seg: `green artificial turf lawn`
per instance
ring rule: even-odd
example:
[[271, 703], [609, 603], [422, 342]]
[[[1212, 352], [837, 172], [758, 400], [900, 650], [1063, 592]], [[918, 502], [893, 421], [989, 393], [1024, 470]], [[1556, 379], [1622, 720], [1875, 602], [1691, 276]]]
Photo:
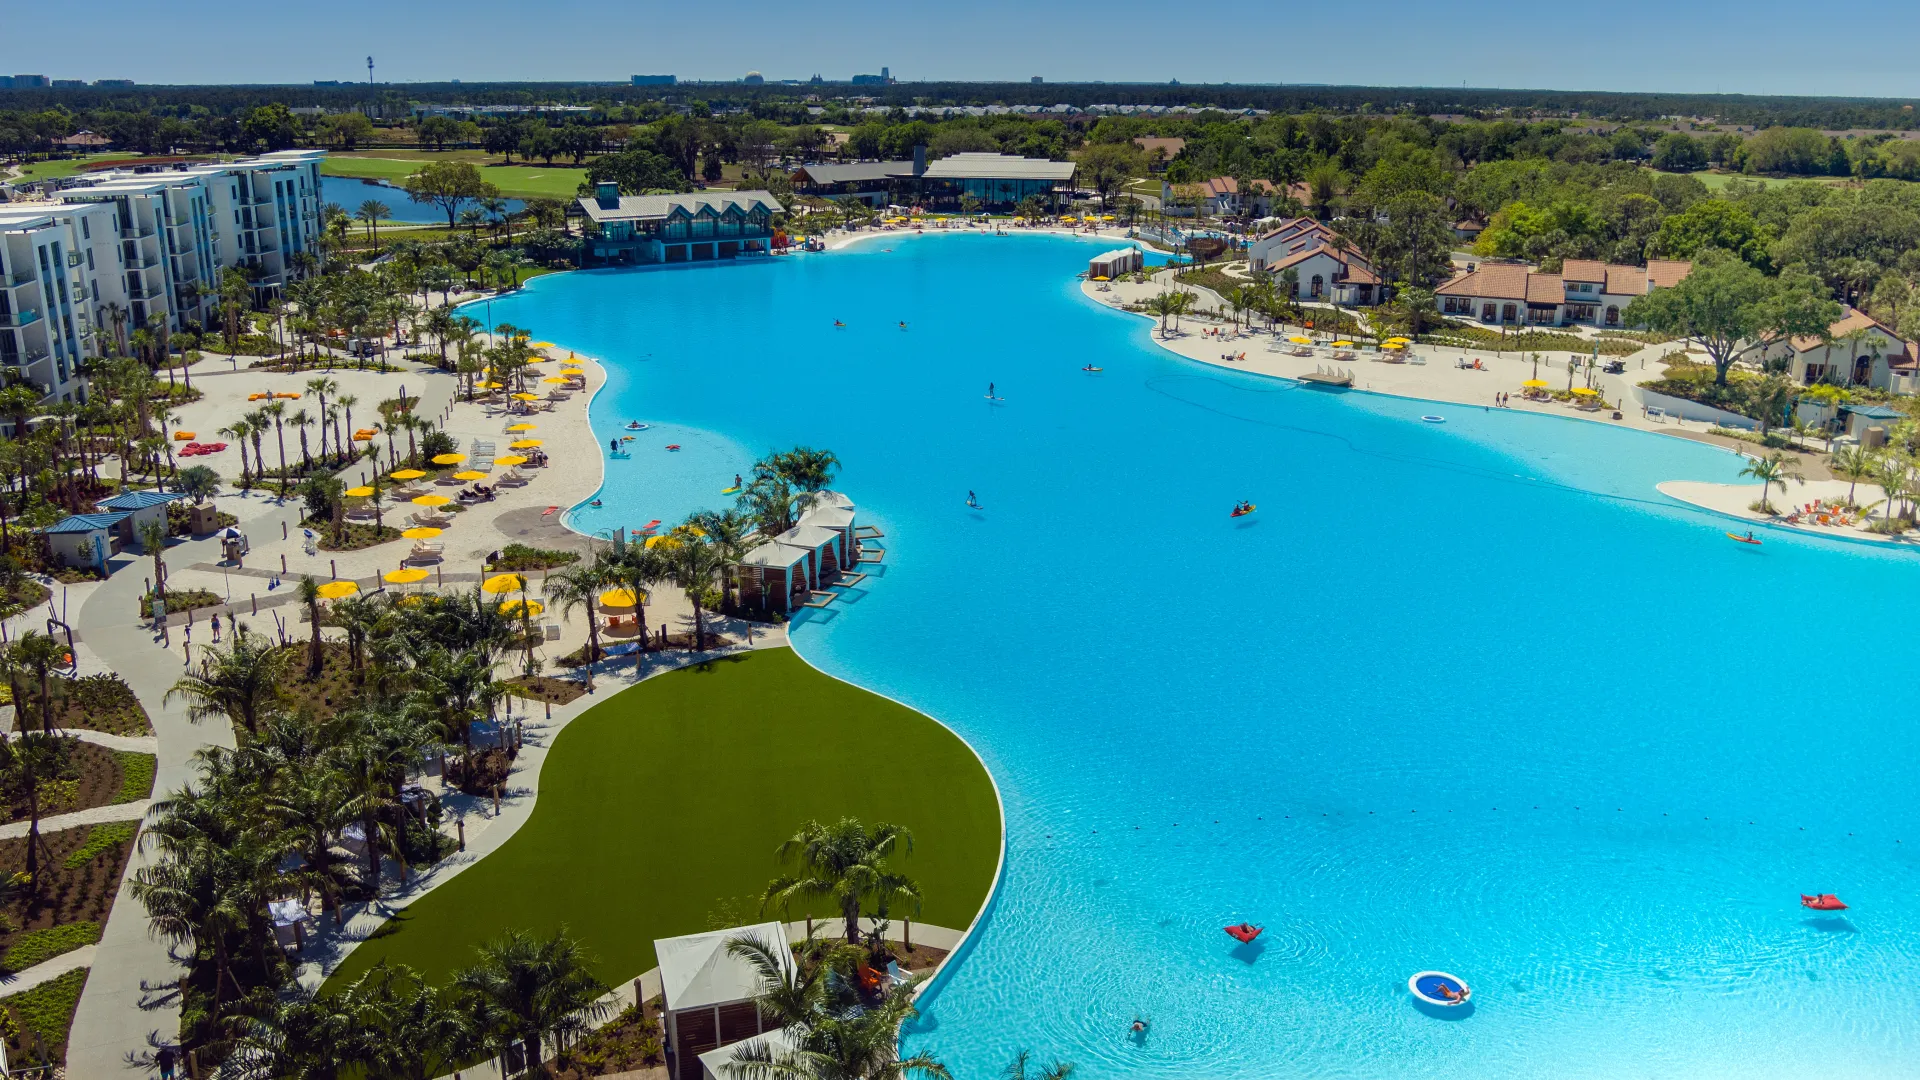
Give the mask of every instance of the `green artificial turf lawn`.
[[[523, 199], [547, 197], [566, 200], [575, 197], [587, 173], [584, 168], [480, 164], [479, 170], [483, 178], [497, 185], [503, 196]], [[323, 161], [322, 173], [331, 176], [381, 179], [397, 185], [427, 162], [422, 158], [407, 159], [379, 157], [345, 157], [331, 155]]]
[[546, 935], [565, 924], [598, 960], [598, 975], [614, 986], [656, 966], [653, 940], [710, 929], [709, 915], [723, 911], [743, 922], [759, 921], [758, 896], [781, 868], [774, 851], [806, 818], [890, 821], [912, 830], [915, 852], [891, 863], [917, 881], [925, 898], [921, 921], [954, 928], [966, 928], [988, 898], [1001, 846], [999, 805], [984, 766], [955, 734], [920, 713], [818, 672], [785, 648], [755, 652], [665, 674], [616, 694], [573, 720], [557, 737], [540, 775], [538, 799], [530, 819], [504, 846], [414, 903], [349, 955], [328, 985], [337, 989], [381, 960], [408, 965], [437, 982], [474, 960], [474, 946], [512, 927]]

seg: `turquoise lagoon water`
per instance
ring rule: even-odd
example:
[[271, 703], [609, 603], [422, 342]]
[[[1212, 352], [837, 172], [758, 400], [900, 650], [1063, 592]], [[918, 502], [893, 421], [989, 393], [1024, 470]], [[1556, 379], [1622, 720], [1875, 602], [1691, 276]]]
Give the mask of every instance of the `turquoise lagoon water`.
[[[724, 504], [718, 493], [761, 450], [801, 443], [833, 448], [846, 463], [840, 485], [887, 534], [884, 569], [830, 610], [795, 626], [797, 647], [826, 669], [938, 716], [977, 746], [1000, 786], [1009, 820], [1004, 878], [980, 931], [906, 1037], [970, 1080], [994, 1077], [1018, 1049], [1076, 1062], [1086, 1077], [1718, 1076], [1757, 1070], [1870, 1076], [1920, 1073], [1917, 741], [1908, 662], [1920, 571], [1911, 554], [1769, 533], [1759, 550], [1724, 540], [1727, 523], [1658, 496], [1661, 479], [1733, 480], [1737, 458], [1696, 444], [1568, 420], [1359, 394], [1334, 395], [1192, 364], [1152, 346], [1146, 322], [1087, 302], [1070, 276], [1099, 245], [1057, 238], [903, 237], [825, 256], [541, 278], [494, 314], [609, 362], [613, 376], [591, 411], [603, 443], [632, 418], [654, 424], [608, 465], [602, 511], [576, 510], [575, 525], [590, 532]], [[1431, 966], [1459, 973], [1476, 988], [1469, 1014], [1432, 1017], [1411, 1005], [1406, 977]], [[1798, 907], [1799, 892], [1837, 891], [1853, 910], [1825, 916]], [[1251, 949], [1221, 932], [1244, 919], [1268, 928]], [[1227, 517], [1241, 497], [1261, 506], [1249, 520]]]

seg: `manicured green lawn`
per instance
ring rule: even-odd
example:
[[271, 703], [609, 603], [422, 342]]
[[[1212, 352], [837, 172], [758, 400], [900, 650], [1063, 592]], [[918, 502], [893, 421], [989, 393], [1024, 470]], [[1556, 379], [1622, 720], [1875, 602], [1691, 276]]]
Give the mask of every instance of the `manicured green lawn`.
[[90, 163], [95, 161], [135, 156], [122, 152], [87, 155], [71, 158], [34, 162], [21, 167], [22, 177], [28, 180], [41, 180], [66, 177], [80, 172]]
[[[1760, 176], [1748, 176], [1737, 173], [1724, 173], [1704, 171], [1689, 174], [1700, 180], [1710, 191], [1718, 192], [1724, 189], [1732, 179], [1757, 180], [1769, 187], [1791, 182], [1793, 180]], [[1821, 176], [1796, 178], [1831, 185], [1849, 182], [1850, 177]]]
[[571, 722], [558, 736], [543, 767], [532, 817], [504, 846], [421, 899], [350, 954], [329, 985], [352, 979], [382, 959], [411, 966], [437, 981], [472, 960], [474, 946], [510, 927], [546, 934], [565, 924], [598, 958], [600, 976], [614, 985], [656, 966], [653, 940], [708, 929], [710, 914], [748, 922], [758, 919], [758, 896], [778, 870], [774, 850], [805, 818], [832, 820], [844, 815], [905, 825], [915, 836], [915, 851], [894, 864], [919, 882], [925, 898], [923, 921], [966, 928], [987, 899], [1001, 844], [999, 810], [990, 779], [969, 748], [945, 728], [915, 711], [816, 672], [786, 648], [739, 656], [660, 676], [609, 698]]
[[[476, 161], [483, 177], [496, 185], [504, 196], [519, 198], [573, 198], [585, 176], [585, 170], [580, 168], [488, 164]], [[386, 180], [397, 185], [429, 160], [463, 160], [457, 157], [417, 154], [411, 157], [347, 156], [332, 154], [325, 159], [322, 170], [325, 175]]]

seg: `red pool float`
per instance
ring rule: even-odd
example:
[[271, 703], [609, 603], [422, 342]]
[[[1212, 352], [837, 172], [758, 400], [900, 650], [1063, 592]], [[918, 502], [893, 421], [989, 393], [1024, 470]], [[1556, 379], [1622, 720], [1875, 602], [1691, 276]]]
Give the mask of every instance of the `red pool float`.
[[1226, 933], [1243, 943], [1250, 943], [1263, 932], [1264, 927], [1256, 927], [1246, 923], [1224, 927]]
[[1810, 896], [1802, 893], [1801, 898], [1803, 906], [1810, 909], [1826, 911], [1839, 910], [1846, 910], [1848, 906], [1833, 894], [1820, 894]]

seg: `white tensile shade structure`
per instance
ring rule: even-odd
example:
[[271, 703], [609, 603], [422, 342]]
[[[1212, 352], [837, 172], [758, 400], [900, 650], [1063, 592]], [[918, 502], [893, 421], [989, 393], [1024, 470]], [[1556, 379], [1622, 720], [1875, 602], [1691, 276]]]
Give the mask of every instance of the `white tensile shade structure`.
[[665, 1005], [665, 1029], [673, 1067], [672, 1080], [702, 1080], [702, 1054], [763, 1033], [769, 1027], [752, 1000], [761, 988], [754, 966], [728, 952], [727, 942], [748, 937], [768, 945], [790, 970], [794, 963], [784, 926], [777, 921], [655, 941]]
[[726, 1068], [733, 1062], [740, 1051], [750, 1046], [765, 1045], [775, 1056], [794, 1049], [795, 1043], [792, 1037], [782, 1030], [774, 1029], [759, 1035], [700, 1054], [698, 1058], [701, 1073], [700, 1080], [736, 1080], [735, 1075]]

